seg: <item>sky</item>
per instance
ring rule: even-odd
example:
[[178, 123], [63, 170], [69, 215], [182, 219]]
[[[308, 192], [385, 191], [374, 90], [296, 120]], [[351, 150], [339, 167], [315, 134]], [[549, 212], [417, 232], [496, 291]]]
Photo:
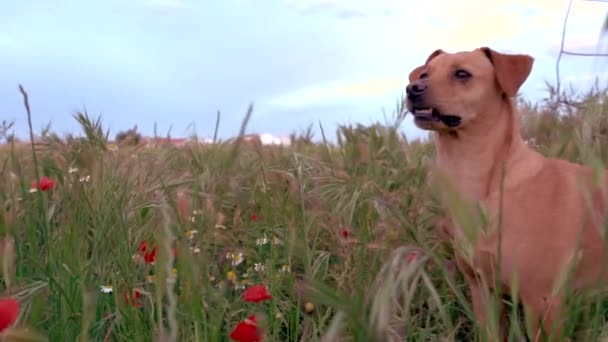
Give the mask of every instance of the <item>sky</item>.
[[[0, 12], [0, 120], [14, 121], [17, 136], [27, 135], [27, 120], [18, 87], [21, 83], [29, 93], [35, 134], [48, 124], [58, 133], [79, 133], [80, 129], [72, 114], [85, 110], [94, 118], [101, 116], [104, 126], [113, 136], [118, 132], [136, 126], [145, 135], [153, 135], [155, 124], [160, 135], [185, 136], [195, 133], [202, 137], [212, 137], [218, 109], [221, 114], [219, 136], [227, 138], [237, 135], [249, 103], [255, 105], [247, 133], [269, 133], [280, 136], [303, 131], [312, 123], [316, 133], [320, 123], [331, 140], [338, 124], [369, 124], [390, 117], [404, 91], [409, 73], [437, 48], [452, 52], [488, 46], [498, 51], [529, 54], [535, 58], [534, 70], [520, 91], [525, 99], [536, 101], [547, 95], [545, 81], [556, 84], [555, 67], [568, 0], [435, 0], [417, 1], [395, 0], [96, 0], [23, 0], [3, 2]], [[573, 0], [564, 49], [580, 52], [597, 52], [601, 27], [608, 10], [608, 2]], [[592, 84], [595, 78], [608, 79], [608, 58], [564, 57], [560, 66], [562, 83], [570, 83], [584, 90]], [[416, 128], [408, 116], [402, 128], [408, 138], [426, 137], [427, 133]]]

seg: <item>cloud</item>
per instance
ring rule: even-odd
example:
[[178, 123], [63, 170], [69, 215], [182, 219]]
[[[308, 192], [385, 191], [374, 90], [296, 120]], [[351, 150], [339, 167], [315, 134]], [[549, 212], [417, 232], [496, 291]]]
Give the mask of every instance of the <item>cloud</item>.
[[[440, 0], [404, 4], [398, 1], [381, 0], [377, 2], [353, 0], [283, 0], [291, 7], [306, 13], [323, 11], [337, 15], [341, 11], [350, 11], [363, 21], [341, 24], [334, 27], [342, 42], [349, 42], [350, 60], [354, 66], [348, 81], [320, 82], [313, 86], [305, 87], [281, 94], [267, 103], [275, 106], [292, 107], [326, 104], [374, 102], [379, 103], [389, 96], [395, 96], [405, 84], [407, 73], [415, 66], [423, 62], [429, 53], [438, 48], [451, 52], [474, 49], [483, 46], [489, 46], [503, 52], [528, 53], [540, 58], [547, 58], [548, 46], [561, 37], [561, 26], [568, 1], [544, 0], [532, 2], [525, 0], [462, 0], [457, 2]], [[576, 25], [593, 15], [597, 16], [606, 6], [585, 4], [572, 6], [572, 25]], [[592, 46], [594, 41], [588, 30], [578, 33], [574, 30], [567, 40], [569, 48]], [[544, 69], [538, 67], [534, 74], [540, 76]], [[392, 9], [391, 15], [381, 15]], [[364, 68], [354, 69], [363, 64]], [[543, 65], [545, 60], [538, 60]]]
[[351, 100], [360, 100], [366, 97], [373, 97], [384, 96], [396, 91], [405, 85], [405, 78], [386, 77], [353, 82], [331, 82], [301, 89], [281, 95], [269, 101], [268, 104], [284, 107], [295, 107], [316, 104], [338, 103]]

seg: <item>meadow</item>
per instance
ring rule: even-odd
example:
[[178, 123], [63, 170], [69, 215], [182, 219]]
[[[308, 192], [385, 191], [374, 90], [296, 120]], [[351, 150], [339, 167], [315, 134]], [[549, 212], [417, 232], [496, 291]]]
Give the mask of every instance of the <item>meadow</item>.
[[[441, 236], [433, 222], [443, 214], [427, 181], [428, 162], [433, 159], [434, 147], [430, 141], [410, 141], [399, 131], [403, 120], [411, 120], [397, 104], [393, 116], [375, 124], [348, 126], [315, 137], [308, 131], [293, 134], [291, 146], [264, 146], [239, 139], [181, 146], [160, 143], [144, 146], [129, 138], [112, 145], [101, 120], [79, 112], [74, 117], [82, 127], [82, 136], [59, 137], [48, 129], [42, 131], [34, 144], [12, 140], [5, 129], [0, 154], [0, 225], [1, 297], [18, 300], [19, 308], [15, 323], [0, 321], [3, 341], [363, 341], [471, 341], [484, 336], [472, 317], [468, 292], [453, 261], [453, 249]], [[580, 93], [570, 88], [558, 95], [549, 86], [546, 99], [536, 104], [518, 100], [525, 141], [545, 155], [596, 165], [608, 163], [608, 92], [598, 86]], [[608, 301], [573, 299], [564, 332], [572, 341], [597, 341], [608, 337]], [[521, 340], [526, 329], [516, 302], [512, 300], [511, 341]], [[244, 114], [242, 133], [255, 109]]]

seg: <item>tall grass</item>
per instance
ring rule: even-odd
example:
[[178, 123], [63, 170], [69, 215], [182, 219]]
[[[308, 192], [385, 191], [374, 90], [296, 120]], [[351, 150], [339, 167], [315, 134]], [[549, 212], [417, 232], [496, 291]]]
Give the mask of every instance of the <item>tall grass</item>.
[[[9, 333], [27, 340], [78, 341], [225, 341], [238, 322], [255, 313], [268, 341], [470, 341], [484, 335], [473, 319], [467, 290], [453, 262], [453, 247], [444, 240], [435, 221], [445, 215], [427, 178], [427, 165], [435, 150], [430, 142], [407, 140], [398, 130], [404, 118], [395, 114], [392, 121], [370, 125], [342, 126], [335, 132], [337, 144], [311, 142], [310, 134], [294, 135], [290, 147], [263, 146], [240, 139], [177, 147], [166, 144], [147, 146], [110, 146], [101, 121], [79, 112], [75, 117], [83, 128], [83, 138], [61, 139], [47, 129], [31, 147], [14, 141], [0, 149], [0, 231], [4, 249], [1, 288], [4, 293], [20, 300], [22, 308], [18, 323]], [[557, 107], [551, 89], [546, 101], [534, 104], [519, 101], [524, 135], [529, 144], [546, 155], [584, 163], [608, 161], [608, 106], [606, 90], [595, 88], [584, 94], [565, 93], [559, 98], [568, 102]], [[608, 329], [608, 306], [598, 299], [574, 298], [564, 333], [577, 341], [597, 341]], [[243, 301], [243, 289], [254, 284], [265, 284], [273, 299], [255, 304]], [[159, 249], [154, 265], [146, 263], [138, 250], [142, 240]], [[56, 180], [53, 190], [30, 192], [31, 181], [43, 176]], [[510, 336], [515, 339], [524, 335], [516, 301], [512, 300], [513, 326]], [[479, 227], [479, 220], [471, 219], [472, 228]], [[244, 133], [251, 107], [241, 128]]]

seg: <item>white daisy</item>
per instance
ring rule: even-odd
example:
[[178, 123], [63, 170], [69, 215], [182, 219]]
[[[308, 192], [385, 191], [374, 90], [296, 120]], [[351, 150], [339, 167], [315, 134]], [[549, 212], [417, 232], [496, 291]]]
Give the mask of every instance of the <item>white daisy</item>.
[[233, 266], [237, 266], [243, 262], [244, 260], [242, 252], [235, 253], [231, 252], [230, 252], [226, 254], [226, 259], [230, 259], [231, 261], [231, 265]]
[[254, 266], [254, 270], [257, 272], [264, 272], [265, 270], [265, 265], [264, 265], [261, 263], [255, 263]]
[[260, 245], [259, 246], [267, 244], [269, 241], [267, 237], [266, 238], [266, 234], [265, 233], [263, 238], [256, 239], [256, 245]]
[[102, 293], [109, 294], [113, 292], [113, 289], [111, 285], [102, 285], [101, 287], [100, 285], [100, 290]]

